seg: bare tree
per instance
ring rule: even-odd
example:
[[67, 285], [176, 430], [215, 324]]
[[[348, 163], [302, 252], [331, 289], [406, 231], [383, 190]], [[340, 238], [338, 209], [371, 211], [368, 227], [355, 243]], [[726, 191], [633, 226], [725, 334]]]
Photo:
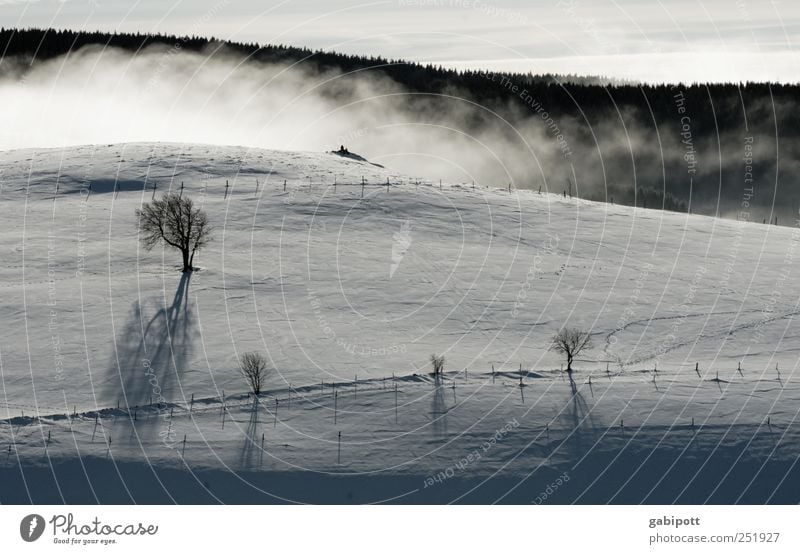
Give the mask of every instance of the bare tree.
[[182, 272], [189, 272], [193, 270], [193, 261], [195, 253], [209, 242], [211, 229], [205, 212], [195, 206], [191, 198], [171, 193], [160, 199], [155, 199], [148, 203], [144, 203], [141, 208], [136, 210], [141, 234], [141, 239], [145, 248], [149, 250], [162, 243], [175, 248], [181, 251], [183, 264]]
[[260, 394], [264, 378], [266, 377], [266, 370], [267, 362], [265, 357], [261, 354], [257, 352], [247, 352], [242, 355], [240, 359], [240, 368], [242, 373], [246, 379], [254, 395]]
[[444, 355], [438, 356], [436, 354], [432, 354], [430, 358], [431, 363], [433, 368], [433, 375], [440, 375], [444, 369], [445, 359]]
[[552, 338], [552, 348], [556, 351], [565, 355], [567, 359], [567, 371], [572, 372], [572, 363], [574, 359], [581, 351], [592, 348], [590, 333], [578, 328], [563, 328]]

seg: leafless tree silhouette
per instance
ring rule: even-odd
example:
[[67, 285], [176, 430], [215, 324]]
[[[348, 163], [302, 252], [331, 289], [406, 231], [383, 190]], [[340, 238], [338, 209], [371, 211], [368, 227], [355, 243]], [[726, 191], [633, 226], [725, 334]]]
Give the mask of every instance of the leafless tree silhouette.
[[248, 383], [254, 395], [260, 394], [263, 382], [266, 375], [266, 359], [262, 354], [255, 352], [247, 352], [242, 355], [240, 361], [240, 368]]
[[205, 212], [195, 206], [190, 197], [171, 193], [160, 199], [155, 199], [148, 203], [144, 203], [141, 208], [136, 210], [141, 234], [141, 239], [145, 248], [149, 250], [162, 243], [182, 251], [183, 272], [191, 272], [193, 268], [193, 261], [195, 253], [209, 242], [211, 229]]
[[443, 373], [445, 361], [444, 355], [438, 356], [436, 354], [432, 354], [430, 358], [433, 370], [433, 375], [437, 376]]
[[592, 347], [590, 332], [577, 328], [563, 328], [552, 338], [552, 348], [556, 351], [565, 355], [567, 359], [567, 372], [572, 372], [572, 363], [575, 357], [582, 351]]

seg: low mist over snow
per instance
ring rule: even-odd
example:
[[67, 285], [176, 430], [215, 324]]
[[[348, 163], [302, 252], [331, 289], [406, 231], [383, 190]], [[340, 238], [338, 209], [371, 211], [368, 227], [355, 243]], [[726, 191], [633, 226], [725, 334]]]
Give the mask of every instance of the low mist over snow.
[[794, 221], [800, 201], [796, 87], [768, 83], [643, 86], [633, 84], [602, 86], [593, 80], [469, 69], [460, 72], [394, 60], [352, 56], [271, 45], [262, 46], [191, 37], [3, 29], [7, 52], [0, 60], [0, 102], [9, 109], [0, 114], [0, 149], [146, 141], [219, 144], [286, 150], [331, 150], [343, 145], [395, 171], [436, 181], [460, 181], [555, 192], [570, 191], [581, 198], [644, 207], [656, 207], [739, 219], [743, 200], [753, 221]]

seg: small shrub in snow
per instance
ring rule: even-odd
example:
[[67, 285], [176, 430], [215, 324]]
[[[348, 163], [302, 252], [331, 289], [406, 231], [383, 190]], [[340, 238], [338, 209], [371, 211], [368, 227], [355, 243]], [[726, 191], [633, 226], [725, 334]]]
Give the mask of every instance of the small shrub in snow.
[[439, 375], [443, 373], [445, 361], [444, 355], [438, 356], [436, 354], [432, 354], [430, 358], [433, 370], [433, 375]]
[[266, 359], [262, 354], [255, 352], [247, 352], [241, 356], [240, 363], [240, 367], [241, 371], [248, 383], [251, 391], [256, 395], [260, 394], [263, 382], [266, 375]]

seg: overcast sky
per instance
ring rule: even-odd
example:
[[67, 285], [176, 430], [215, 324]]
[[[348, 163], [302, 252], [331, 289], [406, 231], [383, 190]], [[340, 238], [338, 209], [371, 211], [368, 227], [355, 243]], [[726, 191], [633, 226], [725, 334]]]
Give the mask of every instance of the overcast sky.
[[800, 57], [797, 50], [800, 37], [800, 3], [796, 0], [595, 0], [401, 0], [362, 2], [347, 0], [145, 0], [124, 2], [120, 0], [0, 0], [0, 23], [4, 26], [52, 26], [63, 28], [210, 35], [232, 40], [280, 43], [352, 53], [369, 54], [463, 67], [600, 75], [649, 81], [763, 81], [800, 82]]

